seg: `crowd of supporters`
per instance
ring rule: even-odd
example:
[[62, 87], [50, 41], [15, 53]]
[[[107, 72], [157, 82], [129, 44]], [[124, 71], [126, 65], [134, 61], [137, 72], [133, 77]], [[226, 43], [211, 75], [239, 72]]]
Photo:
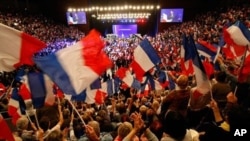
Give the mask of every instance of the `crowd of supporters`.
[[[249, 78], [246, 82], [239, 84], [237, 81], [237, 74], [232, 71], [236, 69], [234, 62], [227, 60], [222, 56], [217, 59], [221, 71], [216, 72], [211, 80], [212, 88], [212, 93], [197, 100], [197, 95], [191, 90], [195, 86], [194, 77], [191, 77], [191, 83], [188, 76], [177, 73], [173, 73], [180, 71], [180, 50], [182, 43], [181, 34], [192, 34], [195, 40], [201, 39], [214, 44], [218, 45], [221, 37], [223, 27], [233, 24], [236, 20], [240, 20], [250, 29], [250, 10], [249, 5], [241, 5], [210, 12], [203, 15], [198, 15], [194, 20], [182, 23], [181, 25], [171, 27], [153, 37], [147, 37], [161, 58], [163, 66], [167, 68], [169, 77], [173, 79], [177, 86], [173, 91], [168, 87], [158, 91], [150, 91], [149, 94], [143, 97], [138, 97], [133, 88], [128, 88], [120, 87], [119, 92], [107, 97], [102, 105], [94, 104], [89, 104], [82, 102], [69, 101], [63, 98], [58, 98], [53, 106], [46, 106], [36, 111], [37, 121], [34, 115], [30, 115], [32, 122], [25, 116], [18, 118], [14, 132], [15, 140], [22, 140], [26, 141], [33, 140], [60, 141], [64, 140], [95, 141], [158, 141], [201, 141], [224, 140], [240, 141], [249, 140], [250, 137], [248, 133], [241, 137], [234, 137], [237, 130], [244, 129], [250, 131], [250, 86]], [[27, 13], [14, 13], [5, 11], [0, 13], [0, 22], [7, 25], [28, 33], [47, 43], [48, 47], [36, 55], [47, 55], [73, 44], [84, 36], [84, 33], [72, 26], [68, 27], [63, 25], [59, 25], [43, 16], [34, 16]], [[117, 69], [122, 66], [127, 67], [133, 58], [133, 50], [140, 42], [140, 38], [136, 37], [126, 38], [105, 39], [106, 43], [105, 51], [113, 61]], [[15, 72], [1, 72], [1, 81], [5, 86], [0, 86], [0, 92], [3, 93], [7, 91], [8, 87], [12, 86], [12, 80], [15, 76]], [[0, 106], [2, 112], [8, 108], [8, 97], [1, 99]], [[33, 67], [26, 67], [27, 71], [32, 71]], [[236, 85], [238, 89], [234, 94]]]

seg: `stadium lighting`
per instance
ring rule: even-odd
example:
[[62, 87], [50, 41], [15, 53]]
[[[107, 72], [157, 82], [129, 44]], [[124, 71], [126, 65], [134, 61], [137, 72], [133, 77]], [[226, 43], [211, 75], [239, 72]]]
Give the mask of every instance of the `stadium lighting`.
[[[99, 6], [83, 7], [77, 8], [78, 9], [84, 10], [86, 12], [95, 12], [100, 11], [104, 12], [111, 11], [125, 11], [129, 10], [136, 11], [146, 11], [159, 10], [160, 8], [160, 6], [158, 5], [121, 5], [123, 6], [119, 5], [115, 5], [117, 6]], [[76, 8], [69, 8], [68, 7], [68, 12], [71, 12], [76, 10]]]

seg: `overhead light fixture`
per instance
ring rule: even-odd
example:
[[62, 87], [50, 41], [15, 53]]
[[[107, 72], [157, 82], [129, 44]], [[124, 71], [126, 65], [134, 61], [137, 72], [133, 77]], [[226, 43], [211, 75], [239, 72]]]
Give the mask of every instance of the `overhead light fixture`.
[[[82, 8], [78, 8], [77, 11], [93, 12], [98, 11], [104, 11], [102, 12], [109, 11], [122, 11], [126, 10], [139, 11], [143, 10], [145, 11], [156, 10], [160, 9], [160, 6], [158, 5], [123, 5], [121, 6], [117, 5], [115, 6], [93, 6]], [[68, 8], [68, 12], [76, 11], [76, 9], [74, 8]]]
[[127, 19], [131, 20], [136, 19], [148, 19], [151, 14], [149, 13], [107, 13], [103, 14], [97, 14], [97, 17], [95, 18], [103, 20], [116, 19]]

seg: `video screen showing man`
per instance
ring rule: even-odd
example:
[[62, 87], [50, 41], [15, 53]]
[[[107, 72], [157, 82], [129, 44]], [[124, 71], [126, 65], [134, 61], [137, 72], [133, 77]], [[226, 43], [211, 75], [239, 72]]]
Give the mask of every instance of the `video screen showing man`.
[[161, 12], [161, 22], [163, 23], [178, 22], [182, 22], [183, 16], [183, 9], [162, 9]]
[[86, 24], [86, 16], [85, 12], [68, 12], [67, 15], [67, 19], [68, 25], [82, 24]]

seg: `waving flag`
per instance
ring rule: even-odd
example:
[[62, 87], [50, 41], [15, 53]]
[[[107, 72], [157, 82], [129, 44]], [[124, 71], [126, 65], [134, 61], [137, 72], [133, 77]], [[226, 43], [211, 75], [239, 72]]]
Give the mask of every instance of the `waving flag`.
[[181, 46], [180, 53], [180, 62], [182, 73], [183, 74], [187, 75], [195, 73], [194, 72], [193, 66], [192, 63], [193, 65], [192, 60], [192, 55], [194, 51], [194, 50], [191, 49], [193, 48], [188, 48], [187, 44], [186, 46], [187, 42], [187, 37], [185, 36], [181, 37], [183, 38], [183, 45]]
[[165, 88], [168, 86], [169, 86], [169, 80], [168, 76], [167, 71], [163, 70], [160, 70], [159, 75], [157, 79], [157, 80], [162, 87]]
[[54, 83], [52, 82], [48, 76], [40, 72], [31, 72], [33, 73], [29, 73], [23, 77], [23, 83], [20, 88], [20, 94], [25, 102], [28, 98], [29, 99], [31, 100], [34, 107], [35, 108], [40, 108], [44, 106], [45, 105], [53, 105], [55, 101], [55, 97], [53, 91], [53, 87]]
[[197, 90], [198, 90], [200, 94], [208, 94], [208, 93], [210, 90], [210, 84], [208, 78], [206, 74], [206, 72], [200, 58], [193, 39], [190, 35], [189, 37], [186, 37], [185, 40], [186, 40], [184, 45], [186, 50], [187, 49], [190, 51], [188, 52], [192, 52], [191, 58], [192, 58], [193, 65], [195, 74], [196, 76]]
[[103, 51], [104, 43], [100, 37], [100, 33], [94, 30], [92, 30], [88, 35], [74, 45], [70, 47], [60, 50], [54, 54], [38, 58], [34, 58], [37, 65], [41, 69], [51, 78], [62, 91], [66, 94], [74, 95], [83, 94], [85, 89], [90, 86], [90, 84], [96, 80], [107, 68], [111, 67], [112, 63], [108, 57]]
[[42, 48], [47, 47], [45, 43], [27, 34], [10, 27], [7, 26], [0, 23], [0, 41], [1, 45], [0, 50], [0, 69], [3, 71], [13, 71], [17, 67], [24, 64], [29, 65], [33, 65], [34, 63], [32, 59], [33, 55], [37, 52], [41, 50]]
[[119, 92], [119, 82], [118, 78], [113, 78], [115, 79], [110, 79], [106, 81], [107, 85], [107, 94], [110, 95], [114, 94]]
[[86, 99], [84, 101], [89, 104], [97, 103], [98, 104], [103, 104], [105, 99], [107, 95], [108, 94], [101, 89], [97, 89], [93, 90], [89, 89], [86, 89]]
[[32, 103], [31, 95], [29, 87], [29, 85], [24, 82], [25, 83], [21, 84], [19, 91], [19, 95], [21, 96], [24, 101], [25, 105], [25, 110], [28, 115], [34, 115], [34, 107]]
[[151, 88], [150, 89], [150, 84], [146, 83], [145, 83], [140, 87], [142, 88], [138, 91], [137, 92], [136, 96], [139, 98], [146, 97], [149, 95]]
[[215, 61], [213, 60], [217, 54], [217, 48], [213, 45], [207, 42], [202, 40], [198, 40], [198, 44], [197, 42], [196, 47], [197, 49], [199, 54], [203, 56], [204, 56], [212, 61]]
[[117, 70], [116, 75], [116, 76], [122, 80], [128, 87], [132, 87], [138, 90], [139, 88], [140, 90], [140, 82], [133, 77], [135, 76], [133, 76], [128, 68], [121, 67]]
[[249, 47], [244, 54], [241, 64], [239, 71], [238, 77], [238, 81], [241, 82], [245, 82], [248, 80], [245, 80], [249, 77], [250, 71], [250, 52]]
[[135, 48], [134, 53], [133, 52], [134, 59], [131, 64], [131, 66], [133, 70], [135, 73], [137, 80], [141, 81], [143, 76], [146, 72], [152, 68], [157, 64], [160, 63], [161, 60], [157, 53], [154, 49], [150, 43], [147, 39], [144, 39], [140, 44], [140, 45]]
[[25, 68], [23, 67], [19, 67], [17, 70], [15, 77], [15, 80], [19, 82], [23, 81], [22, 80], [22, 78], [26, 73]]
[[0, 115], [0, 125], [1, 129], [0, 136], [0, 140], [3, 140], [1, 139], [9, 141], [14, 141], [13, 133], [12, 132], [9, 127], [7, 123], [1, 114]]
[[8, 104], [8, 114], [12, 117], [12, 121], [15, 125], [17, 120], [18, 119], [22, 116], [22, 114], [20, 106], [20, 100], [21, 98], [18, 93], [18, 89], [16, 88], [15, 87], [12, 91], [11, 97]]
[[250, 32], [248, 28], [240, 21], [236, 21], [235, 24], [232, 25], [226, 29], [223, 30], [224, 39], [227, 44], [233, 47], [235, 54], [237, 54], [237, 56], [242, 56], [244, 54], [245, 48], [246, 46], [250, 46]]
[[236, 21], [235, 24], [232, 25], [225, 30], [224, 31], [224, 38], [226, 43], [232, 44], [236, 44], [236, 45], [244, 47], [248, 45], [249, 47], [250, 43], [249, 44], [250, 36], [250, 32], [248, 28], [240, 21]]

